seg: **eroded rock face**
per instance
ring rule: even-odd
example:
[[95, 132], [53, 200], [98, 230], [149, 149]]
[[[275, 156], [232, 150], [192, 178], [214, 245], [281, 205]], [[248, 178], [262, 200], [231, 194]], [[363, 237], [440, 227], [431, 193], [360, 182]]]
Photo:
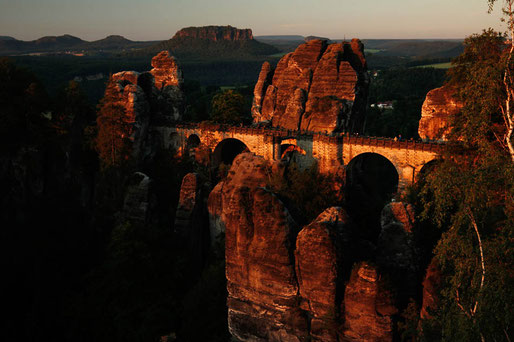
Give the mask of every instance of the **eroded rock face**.
[[[270, 72], [269, 64], [264, 64], [258, 81], [254, 91], [254, 106], [251, 111], [255, 122], [259, 122], [272, 120], [274, 126], [290, 129], [301, 129], [320, 132], [352, 131], [359, 132], [363, 127], [369, 82], [366, 62], [364, 58], [363, 47], [359, 40], [355, 39], [350, 43], [329, 44], [324, 40], [312, 40], [299, 46], [295, 51], [284, 56], [279, 62], [275, 70]], [[271, 84], [267, 85], [270, 73], [274, 74]]]
[[444, 86], [432, 90], [428, 93], [422, 107], [422, 114], [419, 123], [418, 133], [422, 139], [437, 140], [445, 140], [451, 129], [450, 124], [451, 117], [460, 112], [463, 106], [463, 104], [454, 97], [456, 90], [448, 86]]
[[310, 335], [314, 341], [338, 341], [337, 337], [340, 323], [340, 306], [344, 291], [342, 278], [343, 248], [341, 235], [345, 233], [345, 226], [348, 222], [348, 217], [345, 211], [339, 207], [334, 207], [326, 210], [315, 220], [310, 224], [302, 229], [297, 238], [295, 254], [296, 270], [301, 299], [301, 308], [306, 311], [312, 317], [310, 327]]
[[393, 304], [393, 300], [390, 291], [382, 280], [375, 266], [365, 262], [363, 262], [354, 266], [348, 285], [346, 286], [344, 298], [344, 341], [393, 341], [394, 322], [392, 316], [397, 313], [397, 309]]
[[262, 116], [262, 108], [264, 95], [267, 88], [271, 83], [272, 78], [273, 74], [271, 65], [267, 62], [264, 62], [257, 82], [254, 89], [254, 96], [252, 106], [252, 112], [254, 116], [253, 118], [255, 122], [259, 122], [266, 121]]
[[182, 72], [178, 65], [177, 61], [174, 57], [170, 55], [168, 51], [161, 51], [159, 54], [152, 58], [151, 64], [153, 68], [150, 72], [154, 77], [155, 81], [155, 86], [160, 90], [167, 86], [172, 86], [181, 87], [183, 81]]
[[173, 123], [181, 119], [184, 108], [184, 96], [181, 89], [182, 83], [182, 74], [175, 60], [167, 51], [163, 51], [152, 59], [153, 69], [149, 72], [123, 71], [112, 75], [110, 82], [114, 84], [118, 92], [119, 104], [125, 108], [127, 123], [131, 123], [131, 137], [133, 141], [133, 153], [138, 160], [146, 158], [157, 150], [151, 145], [155, 142], [149, 136], [155, 121], [160, 125], [164, 122]]
[[189, 228], [192, 224], [193, 214], [198, 211], [199, 201], [199, 193], [200, 187], [197, 173], [190, 173], [183, 177], [175, 219], [175, 231], [182, 235], [187, 235]]
[[235, 338], [245, 341], [305, 341], [307, 337], [307, 321], [298, 306], [298, 285], [295, 276], [293, 250], [295, 233], [298, 227], [283, 204], [275, 195], [262, 188], [266, 181], [265, 160], [250, 153], [243, 153], [236, 157], [225, 181], [221, 194], [222, 209], [221, 218], [226, 228], [225, 240], [226, 271], [228, 295], [228, 312], [229, 330]]

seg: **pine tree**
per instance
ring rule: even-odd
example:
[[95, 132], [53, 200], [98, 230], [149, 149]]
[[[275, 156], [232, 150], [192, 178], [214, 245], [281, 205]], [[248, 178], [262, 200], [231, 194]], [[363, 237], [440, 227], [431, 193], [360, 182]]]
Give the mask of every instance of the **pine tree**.
[[132, 142], [131, 143], [132, 126], [126, 116], [126, 110], [122, 103], [122, 97], [115, 84], [111, 79], [108, 84], [104, 96], [100, 102], [98, 116], [97, 115], [98, 134], [96, 142], [98, 153], [104, 167], [120, 166], [130, 158]]

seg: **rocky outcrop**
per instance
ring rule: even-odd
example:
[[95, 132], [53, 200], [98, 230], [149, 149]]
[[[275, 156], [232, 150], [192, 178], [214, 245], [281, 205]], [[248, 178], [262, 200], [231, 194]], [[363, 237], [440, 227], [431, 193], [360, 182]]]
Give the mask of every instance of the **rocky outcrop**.
[[[300, 129], [319, 132], [332, 132], [345, 131], [358, 132], [362, 130], [364, 120], [369, 81], [362, 43], [355, 38], [351, 43], [328, 44], [325, 40], [312, 40], [299, 46], [296, 51], [288, 54], [280, 60], [274, 72], [269, 70], [269, 64], [264, 64], [254, 91], [254, 105], [252, 109], [252, 115], [255, 123], [272, 120], [272, 125], [289, 129]], [[272, 83], [267, 82], [271, 73], [273, 73]]]
[[168, 51], [161, 51], [159, 54], [152, 58], [152, 62], [151, 64], [153, 68], [150, 72], [154, 77], [155, 82], [155, 86], [160, 90], [167, 86], [181, 87], [183, 81], [182, 72], [178, 65], [177, 61], [174, 57], [170, 55]]
[[152, 59], [153, 69], [149, 72], [122, 71], [112, 75], [110, 81], [114, 86], [117, 92], [118, 104], [125, 107], [126, 121], [131, 127], [131, 136], [133, 143], [133, 153], [137, 160], [143, 159], [155, 152], [155, 137], [151, 136], [153, 125], [161, 125], [165, 123], [173, 123], [181, 119], [184, 108], [184, 96], [181, 88], [183, 81], [180, 69], [176, 61], [167, 51], [163, 51]]
[[418, 254], [415, 246], [414, 237], [412, 231], [414, 223], [414, 209], [412, 205], [401, 202], [392, 202], [385, 206], [381, 214], [381, 230], [377, 244], [377, 255], [376, 262], [382, 272], [387, 273], [394, 283], [397, 290], [397, 294], [395, 300], [395, 304], [399, 307], [405, 307], [410, 299], [416, 297], [419, 286], [418, 273]]
[[343, 341], [393, 341], [394, 322], [393, 317], [398, 311], [393, 304], [393, 300], [391, 292], [386, 283], [377, 271], [377, 268], [369, 263], [363, 262], [354, 266], [348, 285], [346, 287], [344, 297], [344, 337]]
[[451, 129], [450, 125], [452, 117], [460, 112], [464, 105], [455, 97], [456, 90], [448, 86], [444, 86], [432, 90], [428, 93], [422, 107], [421, 118], [419, 122], [418, 133], [422, 140], [446, 140], [447, 136]]
[[[271, 83], [273, 74], [273, 71], [271, 66], [268, 62], [264, 62], [261, 69], [258, 80], [255, 86], [254, 91], [254, 96], [252, 106], [252, 113], [255, 113], [255, 115], [260, 115], [262, 112], [262, 108], [265, 92], [268, 87]], [[259, 122], [263, 122], [268, 120], [271, 118], [254, 117], [254, 121]]]
[[204, 39], [214, 41], [220, 41], [225, 40], [230, 41], [253, 40], [253, 35], [251, 29], [239, 29], [234, 27], [230, 26], [214, 26], [194, 27], [190, 27], [184, 28], [178, 31], [173, 38], [181, 38]]
[[204, 253], [208, 248], [208, 240], [209, 238], [207, 229], [208, 223], [208, 219], [206, 207], [206, 184], [202, 184], [199, 175], [195, 173], [188, 173], [183, 177], [180, 193], [178, 205], [176, 210], [174, 230], [181, 243], [187, 245], [188, 255], [187, 261], [189, 264], [189, 271], [200, 271], [204, 261]]
[[149, 209], [150, 197], [150, 189], [151, 179], [146, 175], [140, 172], [135, 172], [130, 178], [127, 185], [124, 199], [123, 210], [123, 218], [136, 222], [145, 223], [147, 219]]
[[198, 217], [198, 210], [201, 205], [201, 198], [199, 197], [200, 187], [198, 176], [196, 173], [190, 173], [183, 177], [178, 204], [175, 217], [175, 231], [180, 235], [184, 236], [188, 235], [191, 226], [195, 217]]
[[295, 276], [293, 250], [295, 233], [297, 229], [296, 224], [283, 204], [275, 195], [262, 188], [266, 181], [266, 164], [264, 159], [249, 153], [242, 153], [236, 157], [221, 191], [221, 216], [226, 229], [225, 240], [226, 271], [228, 295], [228, 317], [229, 331], [235, 338], [245, 341], [305, 341], [307, 337], [307, 320], [298, 306], [298, 286]]
[[431, 262], [427, 269], [423, 283], [423, 299], [422, 306], [420, 314], [421, 319], [429, 319], [432, 317], [431, 312], [437, 308], [439, 303], [439, 293], [442, 281], [441, 272], [438, 264], [436, 259], [434, 258]]
[[343, 245], [346, 226], [348, 222], [348, 217], [345, 211], [339, 207], [334, 207], [326, 210], [315, 220], [310, 224], [302, 229], [297, 238], [295, 254], [296, 272], [301, 300], [301, 308], [306, 311], [311, 318], [310, 327], [310, 335], [313, 341], [338, 341], [338, 333], [340, 322], [340, 307], [344, 291], [343, 280], [343, 262], [352, 264], [350, 260], [343, 260]]

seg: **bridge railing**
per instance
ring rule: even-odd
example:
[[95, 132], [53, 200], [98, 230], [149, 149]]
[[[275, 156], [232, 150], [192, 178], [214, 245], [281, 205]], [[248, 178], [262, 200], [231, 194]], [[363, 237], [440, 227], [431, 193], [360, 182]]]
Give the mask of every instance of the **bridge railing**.
[[439, 152], [443, 149], [445, 144], [441, 142], [406, 140], [399, 140], [391, 138], [383, 137], [361, 136], [356, 134], [342, 133], [317, 132], [304, 130], [290, 130], [279, 127], [269, 127], [237, 126], [206, 122], [201, 123], [180, 123], [175, 125], [176, 129], [201, 130], [257, 135], [255, 134], [264, 134], [278, 137], [305, 138], [315, 137], [317, 139], [335, 143], [340, 142], [344, 144], [357, 144], [361, 145], [382, 147], [426, 151]]

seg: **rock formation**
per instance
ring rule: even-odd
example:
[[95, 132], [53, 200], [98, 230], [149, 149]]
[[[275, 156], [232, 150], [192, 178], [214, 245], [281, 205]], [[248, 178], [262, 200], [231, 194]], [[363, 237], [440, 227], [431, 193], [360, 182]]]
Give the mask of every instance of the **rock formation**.
[[463, 105], [460, 101], [456, 99], [455, 94], [456, 90], [448, 86], [444, 86], [432, 90], [428, 93], [422, 107], [422, 111], [421, 118], [419, 122], [418, 134], [423, 140], [427, 139], [432, 140], [445, 140], [451, 129], [450, 124], [452, 116], [459, 113], [463, 106]]
[[312, 317], [310, 324], [310, 336], [315, 341], [338, 341], [337, 335], [340, 323], [340, 306], [344, 291], [343, 282], [343, 262], [352, 264], [350, 260], [343, 260], [343, 236], [349, 219], [343, 208], [335, 207], [326, 210], [321, 214], [310, 224], [302, 229], [297, 238], [295, 254], [296, 272], [301, 300], [301, 308], [308, 312], [309, 317]]
[[213, 26], [195, 27], [191, 27], [183, 28], [177, 32], [173, 38], [184, 38], [203, 39], [215, 41], [228, 40], [228, 41], [247, 40], [252, 40], [253, 38], [252, 29], [238, 29], [229, 25], [227, 26]]
[[150, 72], [154, 77], [155, 81], [155, 86], [160, 90], [167, 86], [181, 87], [183, 82], [182, 73], [175, 58], [170, 55], [168, 51], [161, 51], [159, 54], [152, 58], [152, 62], [151, 64], [153, 68]]
[[344, 337], [343, 341], [393, 341], [394, 324], [392, 316], [397, 314], [397, 310], [393, 303], [392, 295], [390, 290], [379, 274], [375, 266], [365, 262], [363, 262], [354, 266], [349, 282], [346, 287], [344, 297]]
[[164, 123], [173, 123], [181, 119], [184, 108], [184, 96], [182, 90], [182, 73], [176, 61], [167, 51], [163, 51], [152, 59], [153, 69], [149, 72], [122, 71], [112, 75], [110, 82], [114, 84], [118, 92], [119, 104], [125, 108], [126, 114], [126, 121], [132, 125], [133, 152], [137, 159], [143, 159], [156, 150], [149, 146], [154, 143], [151, 136], [151, 128], [155, 122]]
[[221, 191], [221, 216], [226, 229], [225, 248], [228, 297], [228, 318], [229, 330], [235, 338], [245, 341], [305, 341], [307, 337], [307, 320], [298, 306], [298, 285], [295, 277], [294, 258], [291, 252], [294, 248], [294, 238], [297, 227], [289, 212], [275, 195], [262, 188], [267, 178], [265, 170], [266, 166], [264, 159], [249, 153], [242, 153], [236, 157]]
[[377, 255], [376, 262], [382, 272], [387, 273], [394, 283], [397, 290], [397, 294], [394, 303], [400, 307], [405, 307], [410, 299], [416, 297], [419, 282], [418, 277], [418, 255], [416, 250], [412, 231], [414, 223], [414, 209], [412, 205], [401, 202], [392, 202], [385, 206], [381, 214], [381, 230], [377, 244]]
[[258, 41], [254, 39], [251, 29], [240, 29], [230, 26], [206, 26], [202, 27], [188, 27], [180, 30], [170, 39], [141, 50], [140, 53], [146, 54], [166, 50], [173, 52], [174, 55], [181, 58], [196, 59], [210, 58], [210, 60], [230, 58], [235, 58], [239, 59], [243, 56], [268, 55], [280, 52], [276, 47]]
[[195, 271], [201, 269], [204, 259], [204, 253], [207, 249], [208, 233], [207, 229], [208, 223], [207, 217], [205, 184], [202, 184], [199, 175], [195, 173], [188, 173], [183, 177], [178, 204], [176, 211], [174, 229], [178, 237], [183, 244], [187, 245], [189, 253], [187, 260], [189, 264], [189, 271]]
[[271, 121], [272, 125], [289, 129], [299, 129], [320, 132], [330, 132], [345, 131], [358, 132], [362, 130], [364, 120], [369, 81], [362, 43], [355, 38], [351, 43], [343, 43], [329, 44], [323, 40], [312, 40], [299, 46], [296, 51], [288, 54], [281, 59], [273, 72], [268, 63], [264, 64], [254, 91], [254, 101], [252, 109], [252, 114], [255, 123]]
[[[227, 301], [229, 331], [236, 340], [244, 341], [392, 341], [398, 312], [394, 289], [396, 285], [375, 266], [369, 262], [359, 262], [353, 265], [356, 260], [375, 256], [374, 245], [358, 239], [345, 211], [339, 207], [328, 208], [312, 222], [300, 230], [282, 201], [275, 195], [265, 188], [268, 178], [269, 167], [264, 159], [251, 153], [242, 153], [235, 158], [227, 177], [214, 188], [209, 197], [208, 204], [212, 232], [219, 235], [225, 229], [225, 250], [228, 297]], [[383, 220], [385, 230], [383, 240], [394, 243], [398, 241], [401, 248], [411, 247], [408, 243], [389, 231], [399, 228], [406, 235], [412, 227], [412, 208], [395, 203], [384, 209]], [[383, 261], [386, 266], [397, 261], [402, 270], [412, 266], [412, 255], [401, 249], [400, 257], [385, 247]]]

